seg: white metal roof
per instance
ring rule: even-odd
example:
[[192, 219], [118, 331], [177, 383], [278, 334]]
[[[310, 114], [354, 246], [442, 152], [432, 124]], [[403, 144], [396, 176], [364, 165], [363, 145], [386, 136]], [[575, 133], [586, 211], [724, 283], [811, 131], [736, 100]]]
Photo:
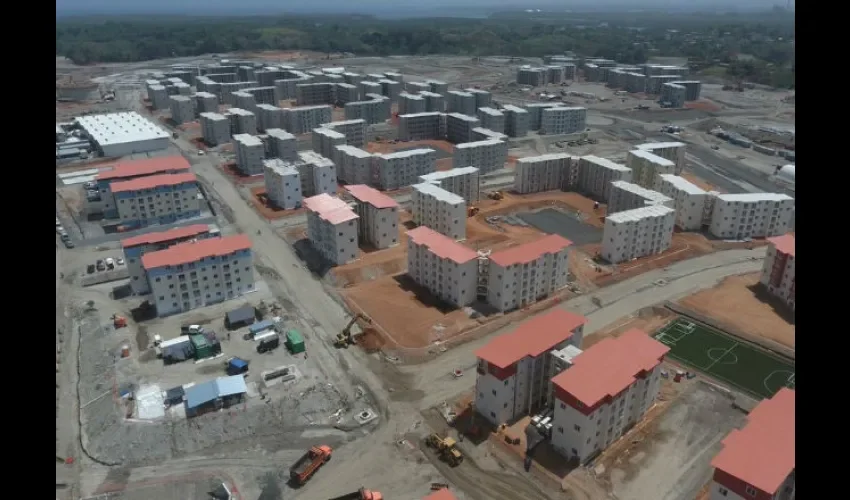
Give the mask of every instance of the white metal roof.
[[409, 118], [430, 117], [437, 117], [441, 116], [441, 113], [437, 112], [421, 112], [423, 113], [418, 113], [406, 114], [400, 115], [399, 118]]
[[218, 97], [214, 94], [209, 92], [202, 91], [200, 91], [195, 93], [195, 97], [198, 98], [216, 98]]
[[517, 113], [528, 113], [528, 111], [520, 107], [514, 105], [508, 104], [503, 106], [503, 111], [509, 111]]
[[427, 97], [443, 97], [441, 94], [429, 91], [424, 90], [419, 92], [419, 95]]
[[793, 198], [785, 194], [771, 193], [745, 193], [741, 194], [722, 194], [717, 196], [718, 199], [727, 202], [751, 202], [774, 201], [782, 201], [793, 200]]
[[457, 144], [454, 149], [470, 149], [478, 147], [489, 146], [493, 146], [497, 145], [504, 144], [504, 141], [497, 139], [489, 139], [485, 140], [463, 143]]
[[530, 164], [555, 160], [560, 160], [569, 159], [573, 157], [566, 153], [550, 153], [546, 154], [537, 156], [527, 157], [517, 159], [517, 163]]
[[251, 147], [254, 146], [262, 146], [263, 144], [261, 140], [257, 137], [249, 134], [237, 134], [233, 136], [233, 140], [245, 146]]
[[388, 160], [391, 159], [403, 158], [431, 154], [436, 154], [435, 150], [428, 148], [419, 148], [410, 150], [398, 151], [391, 153], [378, 155], [378, 157]]
[[463, 97], [474, 97], [473, 94], [467, 91], [463, 91], [451, 90], [446, 93], [450, 94]]
[[360, 158], [369, 158], [374, 155], [354, 146], [348, 145], [339, 145], [335, 147], [337, 150], [346, 155], [355, 157]]
[[257, 108], [265, 111], [274, 112], [281, 111], [282, 113], [282, 108], [280, 108], [271, 104], [260, 103], [262, 104], [257, 104]]
[[663, 216], [675, 212], [675, 210], [669, 207], [662, 205], [652, 205], [616, 213], [607, 217], [606, 222], [618, 223], [639, 221], [651, 217]]
[[402, 98], [414, 100], [424, 100], [424, 99], [421, 95], [413, 94], [406, 92], [401, 92], [399, 95], [400, 98]]
[[650, 149], [636, 149], [628, 152], [628, 154], [647, 160], [658, 165], [667, 166], [675, 166], [675, 163], [669, 160], [659, 156], [652, 153]]
[[639, 149], [645, 150], [662, 149], [681, 147], [686, 147], [685, 143], [679, 142], [658, 142], [654, 143], [646, 143], [635, 146]]
[[286, 108], [291, 112], [310, 111], [324, 109], [333, 109], [328, 105], [312, 105], [310, 106], [299, 106], [290, 108]]
[[345, 135], [337, 131], [330, 128], [325, 128], [319, 127], [321, 128], [315, 128], [312, 132], [316, 134], [322, 135], [332, 139], [340, 139], [344, 140], [346, 137]]
[[602, 167], [617, 171], [621, 171], [623, 172], [632, 170], [625, 166], [617, 163], [605, 158], [601, 158], [593, 155], [582, 156], [581, 159]]
[[121, 112], [108, 114], [83, 116], [75, 119], [76, 123], [100, 146], [137, 142], [156, 139], [169, 138], [169, 134], [149, 120], [143, 117], [136, 112]]
[[226, 113], [231, 115], [250, 116], [254, 116], [254, 113], [251, 112], [247, 110], [240, 108], [231, 108], [226, 111]]
[[329, 159], [316, 152], [312, 151], [299, 151], [297, 154], [299, 160], [305, 163], [310, 164], [316, 167], [321, 167], [334, 166], [333, 162]]
[[454, 112], [452, 113], [448, 113], [447, 116], [453, 118], [459, 119], [468, 122], [477, 122], [481, 121], [478, 118], [460, 113]]
[[671, 174], [662, 174], [660, 178], [671, 184], [677, 189], [693, 195], [706, 194], [706, 191], [695, 185], [683, 177]]
[[350, 125], [365, 125], [365, 119], [351, 119], [353, 120], [335, 121], [326, 123], [321, 125], [321, 129], [322, 128], [336, 129], [338, 127], [344, 127]]
[[471, 166], [455, 168], [445, 171], [438, 171], [420, 176], [419, 179], [423, 181], [435, 181], [458, 176], [474, 174], [479, 172], [478, 168]]
[[645, 188], [637, 184], [624, 181], [615, 181], [610, 184], [618, 188], [632, 193], [641, 197], [650, 202], [661, 203], [672, 201], [671, 198], [659, 192]]
[[419, 183], [412, 186], [414, 190], [422, 194], [428, 195], [442, 202], [454, 205], [465, 203], [464, 198], [456, 194], [452, 193], [433, 184], [429, 183]]
[[200, 117], [214, 121], [218, 121], [227, 120], [227, 117], [222, 114], [214, 112], [206, 112], [204, 113], [200, 113]]
[[482, 107], [478, 109], [478, 111], [488, 115], [495, 116], [504, 116], [502, 112], [497, 109], [488, 107]]
[[287, 162], [279, 158], [274, 158], [263, 161], [264, 167], [275, 172], [276, 173], [281, 176], [298, 176], [299, 172], [295, 165], [290, 162]]
[[277, 139], [286, 140], [290, 139], [294, 140], [296, 139], [294, 135], [282, 129], [276, 128], [266, 129], [266, 134]]
[[178, 101], [187, 102], [191, 101], [191, 97], [183, 95], [173, 95], [169, 97], [171, 100]]

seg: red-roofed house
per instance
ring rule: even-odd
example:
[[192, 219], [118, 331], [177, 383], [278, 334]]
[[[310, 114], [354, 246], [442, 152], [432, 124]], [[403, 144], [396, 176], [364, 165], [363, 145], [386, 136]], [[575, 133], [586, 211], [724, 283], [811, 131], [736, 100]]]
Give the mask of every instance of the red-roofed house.
[[336, 265], [342, 265], [357, 259], [359, 255], [358, 230], [359, 217], [343, 200], [325, 193], [303, 199], [303, 206], [307, 208], [308, 237], [314, 249], [330, 262]]
[[487, 301], [501, 311], [509, 311], [535, 302], [566, 286], [568, 277], [567, 249], [573, 243], [558, 235], [549, 235], [533, 242], [493, 253], [489, 262]]
[[398, 244], [399, 205], [394, 199], [367, 185], [349, 185], [344, 188], [357, 201], [355, 211], [360, 218], [359, 223], [359, 237], [362, 243], [367, 243], [377, 249], [389, 248]]
[[478, 362], [475, 398], [475, 410], [494, 425], [512, 422], [518, 418], [540, 409], [549, 407], [552, 395], [550, 381], [554, 372], [555, 361], [550, 353], [572, 346], [579, 346], [583, 337], [583, 327], [588, 318], [558, 308], [537, 316], [525, 322], [513, 331], [498, 337], [475, 352]]
[[747, 423], [742, 429], [733, 431], [722, 441], [723, 449], [711, 462], [715, 470], [710, 490], [711, 500], [793, 500], [795, 495], [795, 392], [784, 387], [770, 399], [764, 400], [749, 413]]
[[92, 202], [92, 210], [102, 212], [106, 218], [118, 218], [118, 208], [111, 188], [111, 184], [154, 175], [188, 173], [190, 169], [190, 164], [184, 157], [177, 155], [173, 156], [158, 157], [120, 162], [114, 165], [113, 169], [99, 173], [96, 179], [99, 200]]
[[607, 338], [589, 348], [574, 358], [572, 365], [552, 379], [555, 400], [551, 440], [553, 447], [568, 458], [575, 458], [584, 464], [618, 439], [630, 428], [641, 419], [648, 409], [652, 407], [660, 388], [660, 365], [669, 348], [638, 329], [631, 329], [615, 339]]
[[476, 301], [478, 281], [478, 253], [458, 242], [425, 226], [421, 226], [407, 232], [408, 238], [408, 276], [417, 284], [427, 289], [435, 296], [458, 307], [464, 307]]
[[179, 313], [232, 299], [254, 290], [253, 260], [250, 240], [245, 234], [178, 243], [163, 250], [147, 253], [140, 258], [147, 276], [152, 298], [159, 316], [165, 316]]
[[771, 294], [779, 298], [795, 311], [795, 236], [791, 234], [786, 235], [770, 238], [760, 281]]

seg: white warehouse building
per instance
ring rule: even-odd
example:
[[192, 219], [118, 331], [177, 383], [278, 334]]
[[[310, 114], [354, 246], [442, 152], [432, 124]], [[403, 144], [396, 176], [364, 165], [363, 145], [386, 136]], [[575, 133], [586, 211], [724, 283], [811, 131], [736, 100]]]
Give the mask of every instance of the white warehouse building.
[[78, 125], [92, 142], [97, 151], [104, 157], [119, 157], [167, 149], [169, 147], [170, 135], [152, 122], [136, 112], [123, 112], [107, 114], [82, 116], [74, 119], [74, 123]]
[[395, 200], [375, 189], [366, 185], [349, 185], [344, 187], [356, 203], [355, 211], [359, 218], [359, 240], [361, 245], [365, 243], [375, 249], [389, 248], [398, 244], [399, 230], [399, 205]]
[[665, 158], [656, 155], [649, 151], [641, 149], [637, 149], [628, 152], [626, 159], [626, 166], [632, 170], [632, 177], [631, 181], [647, 189], [654, 189], [658, 181], [659, 175], [676, 174], [676, 167], [675, 163]]
[[709, 226], [710, 233], [718, 238], [740, 240], [783, 235], [791, 230], [793, 217], [794, 199], [784, 194], [762, 193], [746, 193], [744, 194], [721, 194], [716, 196]]
[[358, 238], [358, 216], [346, 203], [338, 198], [323, 193], [303, 200], [303, 204], [307, 209], [308, 237], [314, 249], [320, 253], [326, 260], [335, 265], [342, 265], [357, 259], [359, 255]]
[[300, 175], [298, 169], [293, 165], [278, 158], [263, 161], [264, 167], [264, 177], [266, 192], [266, 196], [269, 202], [279, 208], [286, 210], [300, 208], [302, 203], [302, 197]]
[[479, 200], [480, 194], [479, 168], [469, 166], [469, 167], [454, 168], [447, 171], [440, 171], [420, 176], [419, 181], [423, 183], [428, 183], [433, 184], [449, 192], [460, 196], [465, 200], [467, 204], [471, 204]]
[[454, 240], [464, 240], [466, 236], [466, 228], [467, 206], [465, 200], [460, 196], [452, 193], [430, 183], [420, 183], [412, 186], [411, 200], [413, 220], [417, 225], [426, 226]]
[[674, 230], [675, 220], [675, 210], [665, 206], [649, 206], [617, 213], [606, 217], [601, 250], [602, 257], [610, 263], [616, 264], [642, 257], [661, 253], [670, 247]]
[[407, 260], [408, 264], [407, 274], [417, 284], [427, 289], [436, 297], [457, 307], [464, 307], [475, 302], [477, 295], [479, 253], [425, 226], [421, 226], [407, 232], [408, 240]]
[[453, 165], [457, 167], [462, 167], [473, 166], [479, 169], [482, 175], [496, 170], [504, 169], [508, 154], [508, 142], [492, 139], [483, 141], [469, 142], [458, 144], [454, 147], [453, 160]]
[[708, 193], [684, 178], [676, 175], [665, 174], [660, 176], [656, 185], [656, 190], [673, 199], [673, 207], [676, 212], [676, 221], [675, 225], [684, 231], [697, 231], [701, 230], [703, 223], [707, 218], [705, 213]]
[[611, 215], [616, 213], [643, 207], [657, 205], [667, 206], [672, 208], [673, 202], [672, 198], [653, 190], [647, 189], [631, 182], [619, 181], [611, 182], [609, 197], [607, 203], [607, 215]]

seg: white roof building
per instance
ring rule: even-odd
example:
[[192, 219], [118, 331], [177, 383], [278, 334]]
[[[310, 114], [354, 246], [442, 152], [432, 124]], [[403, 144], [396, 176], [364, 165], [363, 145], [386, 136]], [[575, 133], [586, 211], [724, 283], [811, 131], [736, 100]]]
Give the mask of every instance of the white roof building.
[[79, 126], [94, 143], [96, 147], [105, 157], [116, 157], [165, 149], [169, 146], [169, 134], [149, 120], [143, 117], [138, 112], [122, 112], [98, 115], [92, 115], [79, 117], [74, 120]]

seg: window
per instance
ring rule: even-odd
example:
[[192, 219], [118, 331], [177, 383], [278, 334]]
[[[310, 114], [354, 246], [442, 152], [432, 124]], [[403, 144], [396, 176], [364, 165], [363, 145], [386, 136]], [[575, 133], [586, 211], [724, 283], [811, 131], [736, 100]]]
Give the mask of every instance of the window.
[[719, 487], [718, 489], [718, 493], [723, 496], [726, 497], [728, 494], [728, 490], [722, 487]]
[[578, 425], [574, 425], [574, 429], [576, 432], [580, 432], [581, 431], [581, 427]]
[[756, 491], [753, 487], [748, 485], [746, 488], [746, 494], [752, 497], [755, 497], [757, 492]]
[[566, 407], [565, 403], [561, 402], [563, 403], [560, 403], [560, 408], [562, 409], [566, 409]]
[[508, 382], [510, 381], [506, 380], [504, 382], [505, 387], [506, 386], [508, 386]]
[[563, 434], [564, 432], [564, 431], [563, 427], [558, 426], [560, 427], [558, 427], [558, 432]]

